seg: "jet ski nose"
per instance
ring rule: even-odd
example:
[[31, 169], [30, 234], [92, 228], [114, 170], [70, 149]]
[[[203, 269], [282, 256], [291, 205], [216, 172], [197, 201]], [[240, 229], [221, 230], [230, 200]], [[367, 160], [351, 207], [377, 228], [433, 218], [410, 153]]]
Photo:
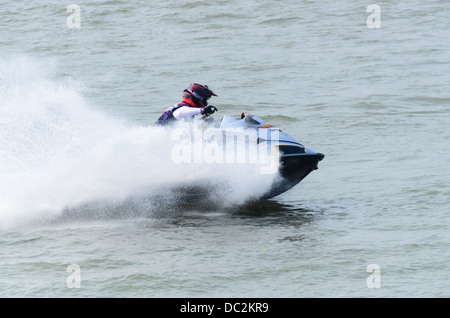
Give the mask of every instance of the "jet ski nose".
[[319, 161], [322, 161], [320, 160], [324, 159], [325, 155], [322, 153], [317, 153], [317, 155], [316, 155]]

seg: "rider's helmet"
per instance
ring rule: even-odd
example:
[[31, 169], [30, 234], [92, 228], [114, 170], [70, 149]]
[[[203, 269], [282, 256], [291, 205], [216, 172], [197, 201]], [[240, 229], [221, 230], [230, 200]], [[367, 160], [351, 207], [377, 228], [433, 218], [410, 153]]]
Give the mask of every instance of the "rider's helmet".
[[204, 107], [208, 105], [208, 99], [212, 97], [213, 96], [217, 96], [213, 91], [209, 89], [207, 85], [203, 85], [195, 83], [191, 83], [189, 87], [184, 90], [183, 100], [193, 106], [198, 107]]

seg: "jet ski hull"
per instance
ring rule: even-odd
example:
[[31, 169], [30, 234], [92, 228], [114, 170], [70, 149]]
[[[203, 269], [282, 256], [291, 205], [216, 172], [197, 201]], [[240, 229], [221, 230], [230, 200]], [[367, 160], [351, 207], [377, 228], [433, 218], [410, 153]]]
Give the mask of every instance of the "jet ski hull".
[[279, 151], [280, 157], [280, 161], [278, 169], [278, 176], [268, 191], [263, 197], [265, 199], [277, 196], [291, 189], [300, 182], [313, 171], [317, 169], [320, 161], [324, 158], [324, 154], [320, 153], [308, 148], [306, 148], [291, 136], [283, 132], [278, 128], [265, 122], [259, 118], [249, 114], [243, 113], [239, 121], [225, 115], [219, 127], [224, 129], [232, 127], [237, 128], [241, 128], [251, 132], [248, 128], [255, 128], [259, 145], [264, 145], [268, 148], [276, 147]]
[[277, 196], [289, 190], [295, 186], [313, 171], [318, 169], [318, 164], [324, 157], [324, 155], [320, 153], [311, 152], [307, 153], [292, 155], [282, 155], [280, 159], [279, 176], [273, 184], [270, 190], [264, 196], [264, 198], [269, 198]]

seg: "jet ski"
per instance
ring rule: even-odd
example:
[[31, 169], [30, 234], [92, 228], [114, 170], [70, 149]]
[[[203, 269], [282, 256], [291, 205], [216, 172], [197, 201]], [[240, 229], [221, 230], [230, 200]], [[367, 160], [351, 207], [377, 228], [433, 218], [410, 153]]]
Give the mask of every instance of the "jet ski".
[[268, 199], [279, 195], [291, 189], [301, 181], [309, 174], [318, 168], [318, 163], [324, 159], [324, 154], [307, 148], [291, 136], [280, 129], [247, 112], [243, 112], [239, 120], [229, 116], [224, 116], [217, 126], [211, 116], [205, 118], [205, 121], [211, 121], [210, 125], [214, 125], [219, 129], [225, 131], [238, 131], [251, 137], [255, 140], [258, 145], [259, 149], [269, 149], [279, 154], [279, 161], [277, 167], [278, 176], [271, 186], [269, 191], [262, 196], [262, 199]]

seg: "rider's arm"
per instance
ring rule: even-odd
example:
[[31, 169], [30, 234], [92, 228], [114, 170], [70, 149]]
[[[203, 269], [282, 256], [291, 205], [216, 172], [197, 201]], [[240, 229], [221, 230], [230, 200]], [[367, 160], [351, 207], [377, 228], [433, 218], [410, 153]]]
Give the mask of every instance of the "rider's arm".
[[178, 120], [179, 119], [185, 118], [189, 118], [191, 117], [202, 113], [202, 108], [197, 108], [184, 106], [179, 108], [173, 112], [173, 116]]

